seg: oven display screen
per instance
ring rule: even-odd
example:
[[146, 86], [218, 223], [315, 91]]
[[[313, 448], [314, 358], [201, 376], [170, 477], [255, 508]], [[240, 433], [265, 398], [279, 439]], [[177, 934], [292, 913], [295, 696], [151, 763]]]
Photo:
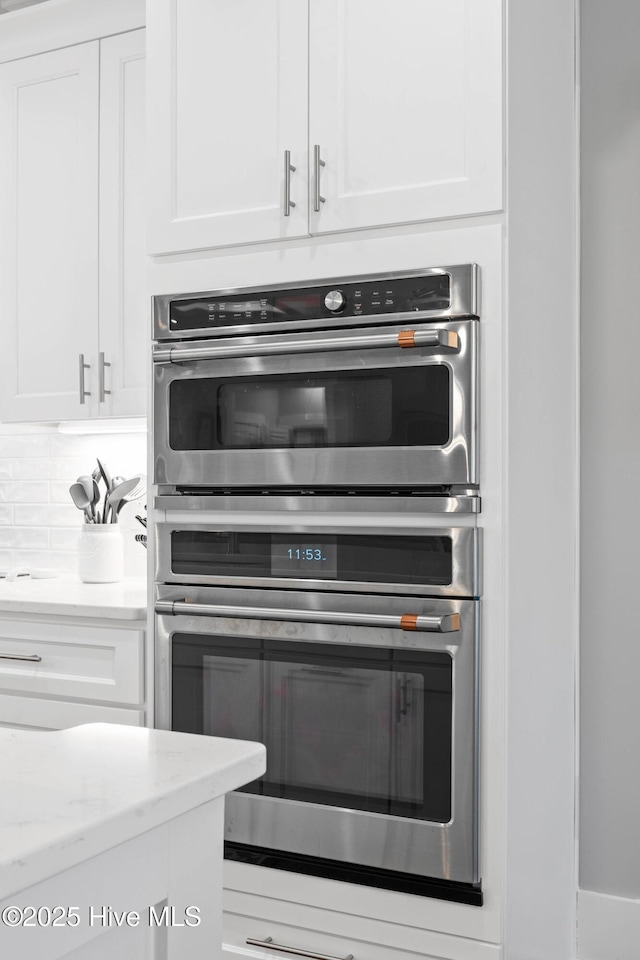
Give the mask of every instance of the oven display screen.
[[336, 537], [293, 537], [273, 535], [271, 539], [271, 575], [275, 577], [321, 579], [336, 579], [338, 551]]
[[313, 318], [319, 315], [321, 304], [321, 295], [319, 290], [312, 290], [299, 293], [292, 293], [282, 296], [277, 296], [274, 300], [274, 319], [293, 318]]

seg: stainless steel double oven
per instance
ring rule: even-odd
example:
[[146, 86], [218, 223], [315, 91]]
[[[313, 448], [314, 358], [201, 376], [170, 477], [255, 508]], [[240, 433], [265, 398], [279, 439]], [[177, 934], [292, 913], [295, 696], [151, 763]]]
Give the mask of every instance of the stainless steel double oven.
[[156, 619], [157, 723], [160, 727], [265, 742], [268, 759], [267, 775], [228, 798], [225, 855], [242, 861], [479, 904], [482, 900], [478, 856], [478, 725], [480, 534], [474, 523], [478, 508], [477, 367], [478, 335], [477, 267], [468, 265], [289, 286], [155, 299], [154, 452], [156, 495]]

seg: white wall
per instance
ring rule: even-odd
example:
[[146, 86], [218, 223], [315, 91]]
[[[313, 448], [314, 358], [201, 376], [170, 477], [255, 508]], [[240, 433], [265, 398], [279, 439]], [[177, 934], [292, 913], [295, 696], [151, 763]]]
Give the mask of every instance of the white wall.
[[586, 889], [640, 899], [640, 514], [632, 499], [640, 480], [640, 312], [636, 290], [640, 271], [640, 4], [635, 0], [583, 0], [582, 5], [582, 444], [582, 566], [580, 884]]
[[636, 0], [581, 0], [581, 167], [582, 255], [581, 380], [582, 384], [581, 591], [581, 716], [578, 953], [581, 960], [636, 960], [640, 955], [640, 551], [640, 515], [632, 499], [640, 478], [640, 326], [636, 292], [640, 254], [640, 5]]
[[[0, 571], [14, 566], [51, 567], [66, 573], [76, 573], [77, 545], [83, 514], [73, 506], [68, 487], [81, 474], [91, 474], [96, 465], [96, 455], [105, 461], [114, 475], [130, 476], [146, 470], [146, 433], [70, 436], [59, 432], [54, 425], [0, 425]], [[134, 517], [141, 505], [126, 505], [121, 514], [125, 536], [125, 573], [131, 576], [145, 576], [145, 550], [133, 537], [143, 530]]]
[[505, 960], [570, 960], [575, 956], [576, 904], [575, 832], [575, 682], [578, 633], [577, 536], [578, 453], [577, 180], [577, 128], [574, 0], [539, 0], [535, 3], [508, 3], [506, 298], [507, 384], [504, 403], [507, 423], [505, 516], [507, 667], [507, 823]]

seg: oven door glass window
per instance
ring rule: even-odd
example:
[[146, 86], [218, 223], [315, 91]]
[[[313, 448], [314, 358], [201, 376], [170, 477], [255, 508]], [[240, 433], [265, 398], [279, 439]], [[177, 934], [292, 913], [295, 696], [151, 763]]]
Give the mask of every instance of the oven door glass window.
[[169, 444], [173, 450], [216, 450], [327, 447], [390, 446], [444, 446], [450, 439], [450, 371], [446, 364], [431, 363], [420, 366], [384, 369], [340, 371], [312, 376], [297, 374], [229, 379], [196, 378], [173, 381], [170, 386]]
[[267, 774], [242, 790], [275, 797], [350, 808], [401, 817], [447, 822], [451, 815], [452, 697], [452, 660], [447, 653], [361, 648], [333, 644], [287, 643], [235, 637], [203, 638], [188, 634], [173, 635], [172, 728], [180, 731], [259, 741], [267, 745]]

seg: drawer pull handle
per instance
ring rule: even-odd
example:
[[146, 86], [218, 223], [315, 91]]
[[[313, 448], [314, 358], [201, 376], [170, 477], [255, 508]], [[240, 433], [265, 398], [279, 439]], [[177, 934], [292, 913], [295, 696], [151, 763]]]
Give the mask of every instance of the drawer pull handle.
[[321, 208], [320, 204], [326, 202], [326, 198], [321, 195], [320, 190], [320, 169], [326, 165], [325, 161], [321, 159], [320, 150], [321, 150], [320, 145], [314, 145], [314, 211], [319, 212]]
[[285, 152], [284, 167], [284, 216], [289, 218], [291, 209], [296, 207], [296, 203], [291, 200], [291, 173], [296, 171], [296, 167], [291, 164], [291, 156], [290, 151], [286, 150]]
[[85, 370], [90, 370], [90, 364], [85, 363], [85, 354], [79, 354], [79, 401], [81, 405], [85, 405], [85, 398], [92, 395], [90, 391], [86, 390], [85, 377]]
[[[299, 957], [310, 958], [310, 960], [342, 960], [343, 958], [332, 957], [328, 955], [305, 951], [289, 946], [274, 943], [271, 937], [267, 937], [264, 941], [251, 938], [246, 938], [246, 943], [250, 945], [262, 947], [279, 952], [288, 953]], [[354, 960], [354, 955], [350, 954], [343, 960], [349, 960]]]
[[34, 662], [41, 662], [42, 658], [43, 657], [36, 655], [6, 654], [0, 653], [0, 659]]

